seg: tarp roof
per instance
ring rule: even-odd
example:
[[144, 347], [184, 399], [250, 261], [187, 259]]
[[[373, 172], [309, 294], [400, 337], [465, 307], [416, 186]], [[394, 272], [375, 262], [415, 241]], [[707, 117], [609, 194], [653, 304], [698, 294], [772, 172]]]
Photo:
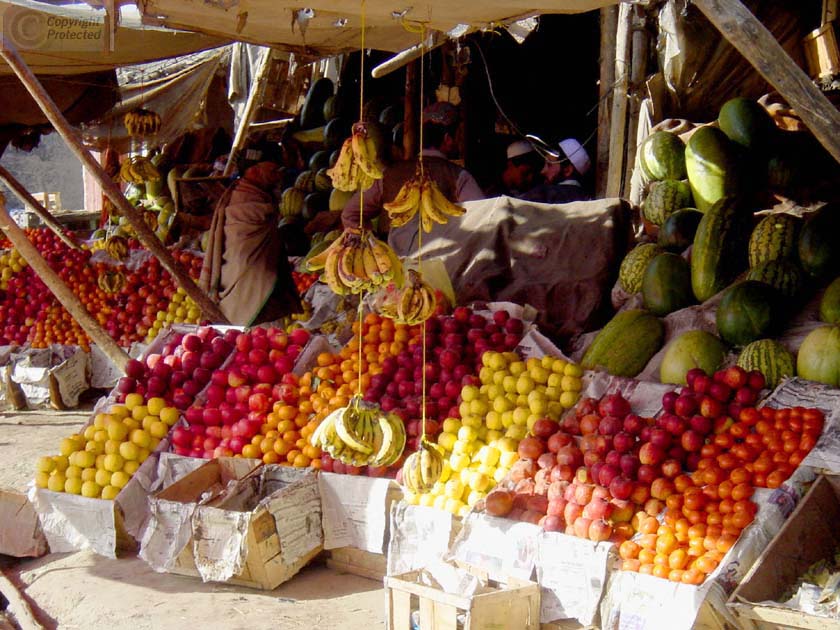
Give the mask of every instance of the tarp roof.
[[[144, 21], [169, 27], [195, 31], [321, 57], [359, 49], [360, 44], [361, 4], [360, 0], [271, 0], [137, 0]], [[428, 28], [444, 32], [459, 32], [492, 27], [540, 14], [580, 13], [615, 4], [616, 0], [428, 0], [421, 3], [390, 0], [366, 0], [366, 47], [393, 52], [401, 51], [418, 43], [418, 35], [403, 27], [400, 17], [402, 13], [407, 20], [425, 22]]]
[[[55, 45], [33, 46], [17, 45], [24, 59], [35, 73], [41, 75], [66, 75], [88, 73], [112, 69], [116, 67], [170, 58], [223, 45], [229, 42], [211, 35], [192, 32], [179, 32], [142, 25], [136, 6], [121, 7], [121, 20], [115, 34], [114, 51], [109, 50], [103, 37], [95, 46], [66, 45], [63, 49]], [[105, 12], [91, 7], [86, 4], [61, 2], [51, 3], [28, 0], [0, 0], [0, 18], [3, 24], [3, 37], [8, 37], [13, 19], [26, 18], [25, 27], [27, 34], [33, 29], [43, 28], [49, 18], [56, 16], [104, 23]], [[0, 76], [13, 73], [5, 63], [0, 62]]]

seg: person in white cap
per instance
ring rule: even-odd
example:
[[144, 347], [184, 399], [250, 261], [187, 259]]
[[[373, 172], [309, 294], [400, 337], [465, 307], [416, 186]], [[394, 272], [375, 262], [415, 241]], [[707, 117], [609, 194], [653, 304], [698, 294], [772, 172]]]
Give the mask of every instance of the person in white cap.
[[584, 177], [591, 169], [591, 161], [585, 148], [575, 138], [567, 138], [559, 142], [557, 151], [550, 151], [546, 158], [542, 173], [545, 178], [545, 183], [537, 186], [523, 195], [521, 199], [538, 202], [557, 204], [592, 199], [582, 183]]
[[518, 197], [523, 193], [531, 189], [537, 181], [540, 170], [543, 165], [543, 159], [531, 143], [526, 140], [518, 140], [510, 144], [506, 149], [507, 163], [501, 177], [504, 193], [512, 197]]

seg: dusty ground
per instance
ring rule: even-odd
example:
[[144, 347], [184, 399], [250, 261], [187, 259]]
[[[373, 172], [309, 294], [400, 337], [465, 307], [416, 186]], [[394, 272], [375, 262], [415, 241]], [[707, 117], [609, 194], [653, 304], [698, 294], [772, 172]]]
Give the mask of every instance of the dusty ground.
[[[349, 630], [374, 630], [385, 627], [385, 599], [381, 583], [335, 572], [320, 565], [310, 566], [278, 589], [266, 593], [241, 587], [202, 583], [199, 579], [156, 573], [137, 557], [110, 560], [88, 552], [72, 554], [52, 554], [39, 559], [20, 561], [0, 555], [0, 567], [27, 597], [35, 615], [46, 628], [76, 629], [101, 628], [134, 630], [184, 628], [254, 629], [271, 627], [286, 630], [317, 628]], [[47, 412], [0, 413], [0, 487], [26, 492], [38, 456], [56, 452], [60, 439], [77, 430], [87, 421], [90, 412]]]

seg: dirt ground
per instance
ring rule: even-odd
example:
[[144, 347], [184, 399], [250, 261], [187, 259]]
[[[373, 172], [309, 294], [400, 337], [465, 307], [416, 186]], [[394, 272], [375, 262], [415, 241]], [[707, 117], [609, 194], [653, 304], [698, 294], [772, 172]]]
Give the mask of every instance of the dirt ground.
[[[143, 561], [135, 557], [110, 560], [86, 551], [72, 554], [51, 554], [38, 559], [19, 560], [0, 555], [0, 568], [26, 597], [36, 617], [47, 628], [75, 629], [100, 628], [135, 630], [181, 628], [233, 629], [276, 628], [283, 630], [318, 628], [349, 630], [374, 630], [385, 627], [385, 598], [381, 583], [333, 571], [319, 564], [309, 566], [287, 583], [270, 592], [262, 592], [242, 587], [202, 583], [199, 579], [156, 573]], [[0, 487], [26, 492], [38, 456], [56, 452], [60, 439], [77, 430], [87, 421], [89, 411], [0, 413]]]

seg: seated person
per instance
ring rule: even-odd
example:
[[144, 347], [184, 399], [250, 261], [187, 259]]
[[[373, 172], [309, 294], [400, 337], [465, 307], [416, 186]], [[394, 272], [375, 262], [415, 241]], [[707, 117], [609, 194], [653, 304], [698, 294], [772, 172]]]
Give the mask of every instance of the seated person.
[[591, 162], [588, 154], [584, 147], [572, 137], [559, 142], [557, 152], [549, 155], [546, 159], [542, 174], [545, 178], [545, 182], [535, 187], [520, 197], [524, 200], [554, 204], [565, 203], [592, 199], [590, 194], [584, 188], [582, 183], [583, 177], [591, 170]]
[[507, 159], [506, 166], [501, 176], [502, 184], [500, 194], [505, 194], [512, 197], [519, 197], [525, 192], [531, 189], [538, 181], [540, 171], [543, 167], [544, 160], [531, 143], [525, 140], [521, 140], [511, 143], [506, 149]]

